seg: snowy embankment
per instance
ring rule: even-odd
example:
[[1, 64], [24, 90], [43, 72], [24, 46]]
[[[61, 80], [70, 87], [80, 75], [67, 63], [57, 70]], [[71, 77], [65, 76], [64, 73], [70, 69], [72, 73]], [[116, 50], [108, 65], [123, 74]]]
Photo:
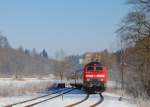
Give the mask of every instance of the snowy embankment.
[[15, 80], [11, 78], [0, 78], [0, 107], [2, 107], [7, 104], [16, 103], [14, 102], [22, 101], [28, 99], [29, 99], [33, 98], [40, 95], [36, 93], [38, 92], [42, 92], [48, 89], [48, 87], [52, 86], [55, 82], [53, 80], [49, 80], [48, 78], [43, 79], [31, 78], [26, 78], [19, 80]]
[[53, 81], [51, 80], [45, 79], [41, 80], [34, 78], [25, 78], [21, 80], [16, 80], [9, 78], [0, 78], [0, 97], [11, 96], [20, 95], [24, 94], [31, 93], [47, 89], [47, 88], [53, 84]]
[[[105, 97], [107, 98], [107, 96], [113, 96], [115, 100], [117, 98], [118, 98], [123, 95], [123, 96], [126, 100], [124, 101], [129, 101], [130, 105], [132, 103], [135, 105], [132, 107], [150, 107], [150, 101], [148, 98], [147, 100], [145, 96], [141, 97], [143, 96], [139, 96], [139, 98], [135, 98], [127, 93], [124, 91], [126, 90], [122, 91], [121, 88], [121, 84], [118, 82], [112, 81], [108, 81], [107, 84], [107, 88], [106, 92], [104, 92]], [[109, 105], [115, 101], [113, 100], [112, 100], [106, 105]], [[120, 101], [116, 104], [121, 104], [125, 102], [120, 102]], [[128, 105], [128, 103], [125, 107], [129, 107], [131, 106], [126, 106]], [[113, 106], [118, 107], [116, 105]], [[125, 106], [120, 106], [123, 107]]]

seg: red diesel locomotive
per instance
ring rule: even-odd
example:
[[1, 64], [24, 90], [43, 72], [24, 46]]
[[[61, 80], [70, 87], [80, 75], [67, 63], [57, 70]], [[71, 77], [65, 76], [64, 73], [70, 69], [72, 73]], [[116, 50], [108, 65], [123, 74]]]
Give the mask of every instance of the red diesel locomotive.
[[90, 93], [100, 93], [104, 91], [105, 91], [107, 79], [107, 72], [106, 65], [101, 64], [103, 63], [97, 62], [91, 62], [89, 63], [84, 66], [83, 75], [83, 87]]

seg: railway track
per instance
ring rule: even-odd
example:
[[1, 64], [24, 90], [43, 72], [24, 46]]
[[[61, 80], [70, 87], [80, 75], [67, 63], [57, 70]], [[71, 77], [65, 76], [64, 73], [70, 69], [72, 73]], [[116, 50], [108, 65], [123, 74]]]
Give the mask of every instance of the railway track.
[[[74, 90], [75, 89], [61, 89], [63, 90], [58, 90], [43, 96], [38, 97], [31, 99], [27, 100], [12, 104], [4, 106], [5, 107], [11, 107], [23, 104], [25, 104], [27, 104], [26, 105], [24, 106], [20, 106], [23, 107], [32, 107], [33, 106], [41, 103], [55, 98], [67, 93], [68, 93]], [[31, 101], [34, 101], [36, 102], [28, 105], [28, 104], [25, 103], [33, 102]], [[61, 94], [56, 95], [51, 97], [51, 95], [59, 93]], [[40, 99], [41, 99], [44, 98], [46, 99], [40, 101], [35, 101]], [[61, 91], [62, 93], [60, 93]], [[63, 91], [64, 91], [65, 92], [63, 92]], [[50, 98], [47, 98], [48, 97]]]
[[104, 98], [102, 94], [100, 93], [99, 95], [100, 97], [99, 101], [94, 104], [88, 107], [95, 107], [102, 103], [104, 100]]
[[80, 101], [66, 106], [67, 107], [72, 107], [80, 104], [85, 101], [89, 98], [89, 94], [87, 93], [86, 97]]
[[31, 107], [39, 104], [47, 101], [58, 97], [64, 95], [62, 94], [66, 94], [74, 90], [75, 89], [70, 89], [62, 93], [49, 98], [43, 100], [29, 105], [23, 106], [26, 107]]
[[[66, 89], [58, 90], [43, 96], [38, 97], [28, 100], [27, 100], [13, 104], [5, 106], [3, 107], [11, 107], [15, 106], [22, 107], [32, 107], [36, 105], [40, 104], [55, 98], [62, 96], [64, 94], [66, 94], [76, 89], [74, 88], [70, 89]], [[89, 99], [90, 94], [88, 92], [85, 97], [83, 97], [85, 98], [77, 102], [66, 106], [66, 107], [70, 107], [77, 106]], [[104, 98], [102, 94], [100, 92], [99, 97], [100, 98], [99, 101], [94, 104], [89, 106], [90, 107], [95, 107], [101, 104], [104, 100]]]
[[[71, 107], [79, 105], [87, 100], [88, 100], [88, 99], [90, 95], [87, 93], [86, 97], [80, 101], [66, 106], [67, 107]], [[94, 104], [88, 107], [95, 107], [102, 103], [104, 100], [104, 98], [102, 94], [101, 93], [99, 94], [100, 98], [99, 101]]]

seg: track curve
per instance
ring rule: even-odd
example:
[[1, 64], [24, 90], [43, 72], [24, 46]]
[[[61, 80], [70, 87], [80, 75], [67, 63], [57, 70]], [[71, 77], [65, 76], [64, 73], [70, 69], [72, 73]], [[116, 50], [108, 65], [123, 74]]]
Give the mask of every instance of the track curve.
[[67, 107], [72, 107], [78, 105], [83, 102], [87, 100], [89, 98], [89, 94], [87, 93], [86, 97], [80, 101], [66, 106]]
[[99, 97], [100, 95], [100, 100], [94, 104], [88, 107], [95, 107], [102, 103], [104, 100], [104, 98], [102, 94], [100, 92]]

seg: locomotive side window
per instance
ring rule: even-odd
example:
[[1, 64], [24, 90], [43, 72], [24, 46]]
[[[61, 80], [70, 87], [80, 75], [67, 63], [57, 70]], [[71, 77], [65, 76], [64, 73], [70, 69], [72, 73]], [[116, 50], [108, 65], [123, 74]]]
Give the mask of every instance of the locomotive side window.
[[94, 67], [90, 66], [92, 67], [88, 67], [87, 70], [88, 71], [94, 70]]
[[96, 70], [103, 70], [103, 67], [98, 66], [97, 65]]

